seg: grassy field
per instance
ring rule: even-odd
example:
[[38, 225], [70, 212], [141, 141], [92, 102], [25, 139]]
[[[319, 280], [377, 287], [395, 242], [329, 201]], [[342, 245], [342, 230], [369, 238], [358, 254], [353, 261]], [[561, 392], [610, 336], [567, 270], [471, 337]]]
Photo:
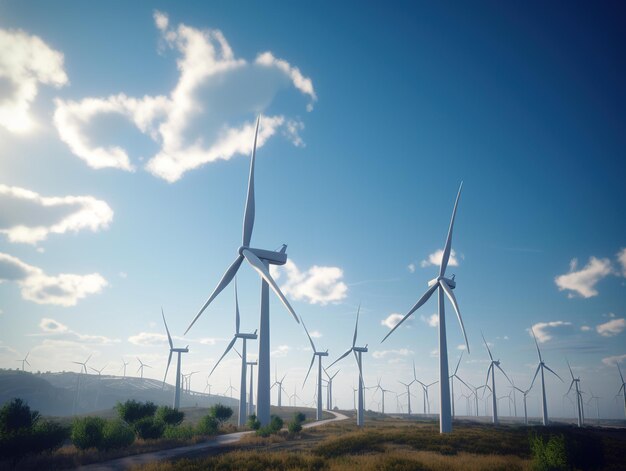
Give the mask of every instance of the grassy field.
[[563, 435], [572, 469], [591, 469], [624, 470], [626, 465], [626, 430], [588, 428], [581, 430], [570, 426], [550, 427], [494, 426], [479, 424], [458, 424], [451, 435], [439, 435], [437, 422], [418, 423], [395, 419], [381, 419], [370, 420], [362, 431], [351, 421], [338, 422], [307, 430], [296, 436], [285, 434], [265, 439], [253, 436], [244, 438], [239, 444], [198, 455], [170, 462], [157, 463], [143, 468], [152, 471], [229, 470], [384, 470], [444, 470], [455, 469], [471, 471], [480, 470], [534, 470], [529, 437], [532, 433], [545, 437]]

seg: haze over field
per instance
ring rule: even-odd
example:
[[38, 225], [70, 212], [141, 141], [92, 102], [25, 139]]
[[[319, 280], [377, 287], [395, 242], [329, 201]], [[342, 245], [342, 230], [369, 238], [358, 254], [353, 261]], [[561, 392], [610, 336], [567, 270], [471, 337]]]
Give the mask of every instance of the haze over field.
[[[255, 119], [261, 114], [256, 166], [256, 217], [253, 246], [273, 250], [287, 244], [288, 262], [271, 272], [321, 351], [329, 350], [328, 365], [350, 347], [357, 308], [361, 304], [359, 342], [370, 346], [363, 365], [364, 384], [401, 392], [414, 373], [427, 384], [438, 379], [437, 306], [432, 299], [381, 345], [380, 340], [397, 324], [436, 276], [459, 181], [464, 181], [447, 275], [453, 275], [472, 354], [464, 354], [457, 374], [475, 386], [484, 384], [490, 360], [480, 333], [517, 387], [528, 388], [537, 365], [532, 326], [547, 364], [566, 381], [546, 376], [551, 417], [575, 417], [575, 408], [563, 398], [569, 385], [566, 358], [586, 393], [600, 397], [600, 417], [624, 420], [623, 402], [614, 400], [620, 386], [617, 364], [626, 370], [626, 184], [626, 124], [624, 7], [620, 5], [534, 5], [398, 3], [394, 9], [368, 2], [298, 4], [289, 2], [67, 3], [0, 2], [0, 163], [0, 368], [15, 369], [29, 353], [26, 371], [79, 372], [83, 360], [104, 374], [121, 376], [124, 359], [130, 376], [137, 376], [137, 356], [152, 366], [143, 373], [157, 384], [164, 376], [169, 347], [160, 312], [163, 307], [175, 345], [191, 350], [182, 357], [182, 373], [197, 371], [193, 388], [202, 393], [208, 375], [235, 332], [234, 295], [231, 285], [211, 305], [186, 336], [184, 332], [231, 263], [239, 247]], [[312, 379], [300, 390], [313, 352], [303, 329], [272, 294], [271, 367], [288, 391], [311, 403], [315, 384]], [[246, 265], [237, 276], [242, 333], [258, 329], [259, 277]], [[349, 358], [334, 366], [334, 404], [351, 409], [358, 370]], [[239, 356], [231, 351], [210, 379], [215, 394], [239, 382]], [[448, 304], [448, 356], [451, 370], [465, 349], [463, 336]], [[529, 396], [529, 416], [540, 416], [539, 392]], [[256, 359], [258, 343], [250, 341], [247, 358]], [[466, 404], [457, 388], [457, 408], [464, 414]], [[413, 408], [421, 411], [421, 392], [416, 391]], [[432, 412], [438, 411], [437, 394], [431, 392]], [[368, 394], [366, 408], [378, 409]], [[395, 396], [386, 405], [396, 411]]]

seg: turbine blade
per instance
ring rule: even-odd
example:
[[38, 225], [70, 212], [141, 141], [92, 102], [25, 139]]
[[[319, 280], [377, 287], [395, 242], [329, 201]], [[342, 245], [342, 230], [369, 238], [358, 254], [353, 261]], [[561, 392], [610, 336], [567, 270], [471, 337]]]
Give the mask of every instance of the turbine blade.
[[544, 363], [544, 367], [549, 371], [552, 373], [563, 382], [564, 382], [562, 378], [559, 375], [546, 365]]
[[298, 317], [286, 298], [276, 283], [273, 279], [264, 263], [252, 252], [250, 250], [244, 249], [243, 254], [246, 259], [259, 274], [269, 285], [287, 309], [293, 316], [297, 323], [300, 323]]
[[481, 335], [483, 339], [485, 345], [488, 351], [491, 360], [493, 363], [493, 357], [486, 341], [482, 332], [481, 330]]
[[512, 387], [513, 385], [513, 383], [508, 376], [500, 366], [496, 364], [497, 368], [502, 372], [507, 379], [511, 385]]
[[351, 347], [350, 349], [343, 354], [328, 366], [328, 368], [332, 367], [333, 365], [344, 358], [350, 354], [353, 350]]
[[249, 175], [248, 190], [245, 210], [244, 215], [242, 245], [245, 247], [249, 247], [254, 224], [255, 214], [254, 180], [255, 157], [260, 117], [258, 115], [256, 124], [254, 140], [251, 158]]
[[162, 316], [165, 326], [168, 338], [169, 346], [170, 344], [170, 349], [174, 348], [171, 336], [168, 328], [164, 314], [163, 307], [162, 309]]
[[315, 353], [314, 353], [308, 370], [304, 380], [302, 388], [305, 385], [311, 370], [314, 364], [316, 356]]
[[304, 328], [306, 334], [312, 347], [314, 353], [316, 353], [316, 349], [311, 337], [310, 336], [302, 318], [300, 318], [302, 324]]
[[466, 345], [468, 353], [470, 352], [469, 344], [467, 338], [466, 333], [460, 312], [455, 296], [450, 288], [444, 280], [440, 280], [439, 284], [440, 284], [444, 291], [447, 296], [453, 305], [455, 311], [462, 330]]
[[493, 362], [492, 362], [489, 367], [487, 373], [486, 382], [485, 380], [485, 385], [488, 386], [489, 377], [491, 370], [493, 367]]
[[417, 381], [415, 366], [415, 363], [413, 359], [413, 366], [414, 380]]
[[443, 253], [439, 276], [443, 276], [447, 267], [451, 251], [451, 245], [453, 229], [457, 208], [462, 188], [463, 182], [461, 182], [456, 199], [452, 215], [446, 242]]
[[240, 325], [240, 316], [238, 303], [237, 286], [237, 281], [235, 277], [234, 284], [235, 295], [236, 325], [236, 331], [237, 335], [239, 333]]
[[573, 373], [573, 372], [569, 363], [570, 362], [566, 360], [568, 367], [573, 381], [575, 379]]
[[455, 376], [457, 379], [469, 389], [471, 390], [472, 388], [464, 381], [459, 377], [457, 376]]
[[540, 350], [538, 346], [538, 345], [537, 339], [534, 332], [534, 330], [531, 326], [531, 331], [535, 342], [539, 358], [540, 362], [544, 361], [542, 359], [542, 358]]
[[575, 380], [573, 379], [567, 392], [566, 395], [569, 394], [569, 393], [571, 390], [575, 382]]
[[616, 362], [616, 366], [617, 365], [621, 380], [624, 385], [624, 378], [622, 374], [621, 369], [618, 362], [617, 364]]
[[352, 347], [354, 347], [356, 343], [358, 329], [358, 325], [360, 310], [360, 303], [359, 306], [357, 310], [357, 315], [356, 319], [355, 328], [352, 345]]
[[428, 300], [439, 285], [435, 284], [429, 288], [424, 294], [403, 318], [400, 322], [398, 322], [382, 340], [381, 343], [385, 341], [400, 325]]
[[362, 373], [362, 365], [356, 352], [353, 350], [354, 355], [359, 369], [359, 379], [364, 388], [365, 387], [364, 385]]
[[537, 367], [536, 371], [530, 386], [528, 390], [530, 391], [531, 390], [533, 386], [537, 376], [540, 370], [541, 366], [541, 364], [540, 363]]
[[233, 338], [220, 358], [211, 371], [209, 375], [209, 378], [217, 367], [221, 361], [226, 355], [234, 345], [237, 339], [237, 337], [233, 337]]
[[167, 375], [170, 365], [173, 353], [170, 349], [170, 351], [169, 356], [166, 369], [165, 372], [164, 378], [163, 380], [163, 384], [165, 384], [166, 379]]
[[235, 261], [231, 265], [227, 270], [220, 281], [215, 289], [208, 299], [204, 304], [200, 310], [186, 330], [184, 334], [185, 336], [191, 328], [195, 323], [203, 312], [221, 291], [231, 282], [238, 270], [243, 260], [243, 256], [239, 255]]
[[456, 367], [454, 371], [453, 376], [456, 376], [456, 374], [460, 365], [462, 358], [464, 352], [462, 351], [458, 361]]

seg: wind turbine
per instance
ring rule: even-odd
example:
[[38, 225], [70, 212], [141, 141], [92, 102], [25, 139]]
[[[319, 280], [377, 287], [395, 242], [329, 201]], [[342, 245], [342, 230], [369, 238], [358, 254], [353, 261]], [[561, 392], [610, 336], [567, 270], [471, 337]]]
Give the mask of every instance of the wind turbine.
[[274, 388], [273, 387], [278, 385], [278, 395], [277, 399], [278, 401], [277, 405], [278, 407], [282, 407], [282, 394], [281, 394], [284, 389], [282, 385], [284, 380], [286, 376], [286, 374], [284, 375], [280, 381], [278, 381], [277, 372], [276, 368], [275, 371], [275, 382], [271, 385], [270, 389]]
[[29, 364], [27, 365], [31, 366], [27, 359], [29, 355], [30, 352], [28, 352], [24, 359], [20, 360], [16, 360], [17, 362], [21, 362], [22, 364], [22, 371], [25, 371], [25, 364]]
[[484, 343], [488, 351], [491, 360], [490, 365], [488, 369], [487, 374], [486, 385], [488, 381], [491, 372], [491, 388], [490, 388], [492, 396], [492, 419], [494, 424], [498, 424], [497, 399], [496, 393], [495, 378], [495, 367], [497, 367], [504, 375], [507, 379], [511, 385], [513, 385], [511, 381], [504, 371], [500, 366], [500, 360], [494, 360], [492, 354], [486, 341], [484, 337], [481, 332]]
[[210, 384], [209, 383], [209, 377], [207, 377], [206, 385], [203, 391], [203, 393], [206, 393], [207, 388], [209, 391], [209, 396], [211, 393], [211, 389], [212, 385]]
[[123, 359], [122, 358], [123, 364], [123, 378], [127, 377], [126, 376], [126, 368], [129, 363], [130, 362], [127, 362]]
[[595, 399], [597, 414], [597, 425], [601, 424], [600, 423], [599, 406], [599, 401], [600, 397], [594, 395], [592, 390], [591, 392], [591, 396], [587, 404], [588, 405]]
[[300, 399], [301, 401], [301, 399], [297, 394], [296, 387], [294, 384], [294, 394], [289, 397], [291, 402], [291, 399], [293, 399], [293, 406], [297, 408], [296, 399]]
[[451, 402], [449, 382], [449, 376], [447, 352], [447, 343], [445, 321], [444, 294], [448, 297], [454, 308], [463, 333], [468, 353], [470, 349], [460, 312], [455, 296], [452, 290], [456, 288], [455, 275], [450, 280], [444, 276], [450, 258], [452, 237], [454, 222], [462, 187], [462, 181], [456, 199], [444, 248], [438, 277], [428, 283], [429, 288], [404, 317], [401, 321], [397, 323], [383, 339], [383, 342], [388, 337], [408, 318], [431, 297], [434, 292], [438, 290], [439, 330], [439, 340], [440, 360], [439, 364], [440, 382], [440, 433], [450, 433], [452, 429]]
[[381, 382], [381, 378], [379, 378], [376, 387], [375, 385], [375, 389], [381, 391], [382, 395], [382, 414], [385, 414], [385, 394], [386, 392], [390, 392], [394, 393], [394, 391], [384, 389], [381, 385], [380, 382]]
[[108, 365], [107, 363], [105, 366], [98, 370], [98, 369], [91, 367], [89, 368], [91, 369], [95, 372], [98, 373], [98, 376], [101, 376], [102, 372]]
[[252, 415], [254, 412], [254, 407], [253, 382], [254, 374], [253, 376], [254, 366], [258, 365], [258, 361], [251, 361], [246, 363], [250, 368], [250, 375], [249, 394], [248, 415]]
[[577, 411], [578, 427], [582, 427], [584, 425], [583, 410], [583, 404], [582, 395], [579, 386], [580, 381], [580, 377], [576, 378], [574, 377], [573, 372], [568, 361], [567, 363], [571, 376], [572, 380], [569, 388], [566, 394], [567, 396], [572, 389], [575, 385], [576, 401]]
[[562, 378], [555, 372], [547, 366], [543, 360], [533, 328], [531, 326], [531, 331], [535, 342], [538, 354], [539, 359], [539, 363], [532, 381], [529, 390], [531, 389], [533, 385], [538, 373], [541, 372], [542, 403], [542, 422], [544, 426], [548, 425], [549, 421], [548, 416], [544, 374], [544, 369], [548, 370], [563, 382]]
[[532, 383], [531, 386], [527, 390], [523, 390], [514, 385], [514, 388], [523, 394], [524, 412], [524, 421], [525, 425], [528, 425], [527, 404], [527, 397], [529, 393], [532, 388]]
[[260, 115], [256, 123], [255, 135], [251, 158], [247, 198], [244, 217], [242, 245], [238, 250], [238, 256], [226, 271], [215, 289], [186, 330], [185, 335], [209, 305], [228, 284], [232, 281], [243, 262], [245, 260], [255, 269], [262, 278], [261, 289], [261, 308], [260, 313], [259, 336], [257, 408], [257, 417], [262, 426], [270, 423], [270, 328], [269, 305], [269, 287], [273, 290], [287, 309], [292, 315], [295, 321], [299, 323], [297, 315], [270, 274], [269, 265], [283, 265], [287, 262], [286, 245], [283, 245], [279, 252], [265, 250], [250, 247], [250, 243], [255, 219], [254, 170], [257, 138], [260, 120]]
[[172, 354], [177, 353], [176, 383], [175, 388], [174, 404], [173, 405], [174, 409], [178, 410], [180, 406], [180, 394], [181, 386], [180, 382], [181, 376], [181, 354], [189, 352], [188, 344], [185, 348], [175, 348], [168, 328], [164, 314], [163, 307], [162, 310], [162, 315], [163, 321], [165, 326], [169, 344], [170, 350], [166, 369], [163, 381], [163, 386], [165, 383], [172, 358]]
[[81, 371], [82, 373], [87, 374], [88, 374], [87, 368], [87, 364], [90, 359], [92, 355], [90, 354], [86, 360], [84, 361], [86, 362], [78, 362], [74, 361], [71, 363], [77, 364], [82, 366]]
[[357, 417], [357, 426], [362, 427], [364, 424], [364, 387], [362, 369], [362, 353], [368, 352], [367, 344], [365, 347], [357, 347], [356, 344], [358, 328], [358, 323], [360, 311], [360, 306], [358, 307], [355, 328], [352, 345], [350, 349], [343, 354], [330, 365], [329, 368], [342, 359], [352, 353], [354, 354], [359, 370], [358, 402]]
[[327, 369], [324, 369], [324, 373], [325, 373], [328, 379], [327, 382], [328, 383], [327, 392], [328, 396], [327, 397], [327, 409], [332, 411], [333, 407], [333, 397], [332, 393], [333, 393], [332, 385], [334, 377], [338, 374], [340, 370], [337, 370], [332, 376], [328, 374], [328, 373]]
[[408, 407], [408, 415], [411, 415], [412, 411], [411, 408], [411, 397], [410, 386], [414, 383], [416, 382], [415, 378], [414, 380], [408, 383], [404, 383], [404, 382], [398, 380], [399, 383], [406, 387], [406, 392], [399, 395], [400, 396], [406, 394], [408, 403], [407, 405]]
[[139, 360], [140, 365], [137, 371], [138, 373], [140, 370], [141, 379], [143, 379], [144, 368], [152, 368], [150, 365], [146, 364], [145, 364], [137, 357], [138, 362]]
[[322, 397], [321, 393], [322, 387], [322, 357], [326, 357], [329, 355], [327, 349], [325, 352], [317, 351], [314, 343], [310, 335], [302, 318], [301, 317], [301, 322], [304, 328], [313, 350], [313, 354], [310, 365], [304, 380], [302, 388], [305, 385], [311, 370], [315, 361], [316, 355], [318, 358], [318, 367], [317, 390], [317, 395], [316, 420], [322, 420]]
[[229, 386], [224, 393], [224, 396], [228, 393], [230, 392], [230, 397], [232, 400], [232, 393], [233, 391], [237, 392], [237, 389], [232, 386], [232, 382], [230, 378], [229, 381]]
[[625, 381], [619, 365], [619, 363], [616, 363], [619, 372], [621, 383], [621, 385], [618, 391], [617, 396], [619, 396], [621, 392], [622, 393], [624, 401], [624, 411], [626, 415], [626, 381]]
[[236, 279], [234, 285], [235, 297], [235, 334], [222, 355], [209, 374], [210, 377], [221, 361], [233, 347], [237, 340], [238, 339], [242, 339], [242, 353], [237, 352], [241, 359], [241, 369], [239, 409], [238, 422], [238, 427], [243, 427], [245, 424], [247, 415], [246, 394], [247, 345], [247, 340], [257, 340], [256, 330], [254, 333], [240, 333], [240, 317], [238, 301], [237, 286]]
[[457, 374], [464, 351], [463, 353], [462, 351], [460, 356], [453, 374], [450, 376], [451, 392], [451, 405], [452, 417], [455, 417], [455, 411], [454, 390], [454, 380], [455, 378], [460, 379], [457, 375]]

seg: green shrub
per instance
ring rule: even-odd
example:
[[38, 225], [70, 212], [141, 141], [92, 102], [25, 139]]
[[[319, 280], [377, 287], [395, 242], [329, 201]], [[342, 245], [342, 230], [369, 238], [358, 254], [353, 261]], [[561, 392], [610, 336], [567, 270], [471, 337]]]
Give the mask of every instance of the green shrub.
[[72, 426], [71, 439], [75, 446], [80, 449], [83, 450], [94, 447], [101, 447], [103, 436], [103, 429], [105, 424], [105, 420], [99, 417], [84, 417], [75, 419]]
[[288, 429], [289, 433], [293, 434], [300, 433], [302, 430], [302, 426], [300, 422], [297, 421], [293, 421], [288, 424]]
[[261, 426], [260, 422], [255, 414], [253, 414], [248, 417], [247, 426], [252, 430], [258, 430]]
[[107, 450], [122, 448], [130, 446], [135, 440], [135, 432], [128, 424], [120, 419], [114, 419], [106, 422], [103, 429], [103, 437], [99, 448]]
[[269, 426], [270, 428], [273, 432], [277, 432], [281, 430], [284, 424], [284, 421], [279, 416], [273, 415], [272, 414]]
[[181, 424], [184, 418], [184, 413], [173, 408], [168, 406], [161, 406], [157, 408], [155, 416], [158, 420], [160, 420], [167, 425], [175, 426]]
[[163, 434], [164, 438], [170, 439], [183, 440], [187, 440], [193, 438], [195, 434], [194, 428], [190, 425], [179, 425], [177, 426], [167, 425]]
[[36, 424], [40, 416], [38, 411], [31, 411], [30, 407], [21, 398], [15, 398], [4, 404], [0, 411], [0, 434], [7, 434], [24, 428], [29, 429], [33, 427]]
[[37, 453], [53, 451], [61, 447], [66, 439], [70, 437], [70, 428], [55, 422], [49, 421], [39, 421], [32, 429], [32, 439], [30, 445], [30, 452]]
[[133, 400], [128, 400], [123, 403], [118, 402], [115, 407], [120, 418], [131, 425], [140, 420], [147, 417], [154, 417], [157, 407], [154, 403], [150, 402], [143, 403]]
[[219, 423], [216, 418], [211, 415], [207, 415], [202, 417], [199, 422], [197, 426], [197, 430], [198, 434], [203, 435], [216, 435], [219, 428]]
[[295, 422], [302, 423], [306, 420], [306, 416], [304, 413], [300, 412], [295, 412], [294, 415], [293, 421]]
[[538, 471], [557, 471], [569, 469], [565, 439], [563, 435], [551, 436], [546, 442], [543, 437], [534, 434], [530, 436], [530, 444], [533, 460], [533, 468]]
[[209, 409], [209, 415], [216, 419], [220, 425], [224, 422], [228, 420], [233, 414], [232, 408], [223, 405], [218, 403]]
[[256, 431], [256, 435], [262, 437], [268, 437], [272, 434], [274, 433], [274, 432], [269, 425], [267, 426], [259, 427]]
[[138, 437], [144, 439], [158, 439], [162, 437], [165, 429], [165, 424], [161, 421], [153, 417], [147, 416], [135, 422], [133, 426]]

